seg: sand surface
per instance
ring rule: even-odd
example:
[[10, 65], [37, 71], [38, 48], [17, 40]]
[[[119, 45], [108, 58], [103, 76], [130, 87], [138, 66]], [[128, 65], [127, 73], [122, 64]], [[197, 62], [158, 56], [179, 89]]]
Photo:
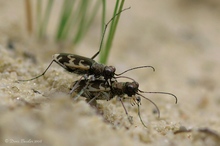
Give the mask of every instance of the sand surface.
[[[37, 41], [36, 37], [28, 35], [25, 29], [24, 10], [23, 1], [8, 1], [0, 0], [0, 109], [0, 145], [75, 145], [86, 146], [90, 145], [103, 146], [139, 146], [143, 145], [166, 146], [207, 146], [220, 146], [220, 96], [219, 92], [220, 82], [220, 56], [220, 21], [219, 17], [220, 9], [220, 2], [216, 0], [162, 0], [152, 1], [148, 0], [126, 1], [124, 7], [132, 7], [122, 14], [108, 63], [116, 67], [118, 73], [135, 66], [146, 65], [154, 66], [155, 72], [148, 68], [133, 71], [125, 74], [137, 81], [142, 91], [161, 91], [173, 93], [179, 98], [177, 104], [172, 96], [160, 94], [142, 94], [156, 103], [160, 110], [161, 117], [158, 119], [154, 106], [142, 97], [141, 116], [147, 128], [142, 125], [137, 114], [137, 106], [131, 106], [129, 100], [124, 102], [129, 115], [133, 117], [133, 124], [130, 124], [121, 104], [116, 98], [110, 101], [98, 101], [95, 108], [85, 102], [85, 98], [81, 97], [75, 102], [68, 93], [71, 84], [80, 77], [67, 72], [59, 66], [54, 64], [44, 76], [36, 80], [25, 82], [15, 82], [19, 79], [27, 79], [42, 73], [50, 63], [52, 55], [61, 52], [72, 53], [90, 57], [98, 51], [100, 35], [99, 17], [94, 23], [82, 43], [74, 49], [68, 45], [59, 45], [50, 40], [54, 26], [51, 21], [48, 37], [45, 41]], [[114, 3], [109, 3], [108, 12], [110, 18]], [[189, 131], [184, 133], [173, 134], [179, 129]]]

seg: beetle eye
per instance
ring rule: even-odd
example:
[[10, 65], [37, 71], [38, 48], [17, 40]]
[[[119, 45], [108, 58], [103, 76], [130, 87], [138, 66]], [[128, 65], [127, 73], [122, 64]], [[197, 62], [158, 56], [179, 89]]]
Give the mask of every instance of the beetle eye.
[[125, 93], [129, 96], [135, 95], [136, 94], [136, 90], [132, 83], [127, 82], [125, 86], [126, 88]]
[[105, 72], [107, 75], [111, 74], [111, 69], [110, 68], [106, 68], [105, 71]]
[[139, 84], [137, 82], [133, 82], [133, 83], [136, 89], [137, 88], [138, 90]]
[[114, 68], [116, 67], [111, 66], [107, 66], [106, 68], [105, 66], [104, 73], [107, 78], [112, 78], [114, 75], [116, 69]]
[[136, 82], [132, 82], [133, 91], [134, 89], [137, 93], [139, 86], [140, 85]]
[[112, 66], [111, 66], [108, 67], [112, 69], [111, 70], [114, 74], [116, 70], [116, 68]]
[[129, 84], [127, 87], [128, 92], [129, 91], [133, 91], [133, 87], [134, 88], [132, 84]]

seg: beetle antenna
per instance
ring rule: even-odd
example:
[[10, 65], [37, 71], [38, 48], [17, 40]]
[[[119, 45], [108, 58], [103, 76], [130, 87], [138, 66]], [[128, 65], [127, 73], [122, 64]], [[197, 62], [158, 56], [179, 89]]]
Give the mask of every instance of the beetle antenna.
[[122, 12], [131, 8], [132, 7], [127, 7], [129, 8], [126, 8], [120, 11], [111, 18], [105, 25], [102, 37], [99, 50], [96, 54], [91, 57], [91, 59], [93, 59], [100, 53], [102, 46], [105, 34], [107, 28], [110, 22], [114, 20], [113, 19], [117, 16]]
[[132, 80], [133, 82], [137, 82], [135, 80], [129, 77], [125, 76], [118, 76], [120, 77], [115, 77], [115, 79], [120, 78], [126, 78]]
[[140, 106], [141, 105], [137, 104], [138, 108], [138, 115], [140, 120], [144, 127], [148, 128], [143, 121], [140, 114]]
[[146, 97], [138, 93], [136, 94], [144, 98], [150, 102], [154, 105], [156, 109], [158, 114], [158, 118], [160, 118], [160, 111], [158, 107], [153, 101]]
[[135, 95], [136, 99], [134, 101], [136, 105], [137, 103], [138, 109], [138, 115], [140, 120], [144, 127], [148, 128], [143, 121], [140, 114], [140, 110], [141, 100], [140, 96], [136, 97]]
[[155, 70], [156, 69], [152, 66], [139, 66], [137, 67], [131, 68], [127, 70], [126, 70], [123, 72], [118, 74], [114, 74], [118, 76], [119, 76], [129, 71], [142, 68], [152, 68], [154, 72]]
[[143, 93], [147, 93], [160, 94], [165, 94], [173, 96], [175, 98], [175, 102], [177, 105], [178, 100], [176, 96], [174, 94], [166, 92], [148, 92], [142, 91], [138, 89], [139, 91], [139, 92]]

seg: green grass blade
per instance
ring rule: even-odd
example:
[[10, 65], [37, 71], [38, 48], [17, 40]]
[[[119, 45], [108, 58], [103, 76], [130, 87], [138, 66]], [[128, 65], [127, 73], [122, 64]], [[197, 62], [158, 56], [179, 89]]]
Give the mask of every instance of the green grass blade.
[[75, 0], [65, 0], [63, 3], [62, 9], [61, 12], [59, 24], [57, 29], [56, 40], [61, 40], [65, 39], [68, 34], [68, 32], [67, 34], [69, 27], [68, 29], [68, 24], [70, 20], [73, 9], [75, 2]]
[[89, 29], [89, 25], [90, 27], [92, 23], [94, 19], [94, 18], [96, 15], [100, 6], [100, 0], [97, 0], [94, 6], [90, 15], [87, 14], [87, 16], [86, 20], [87, 20], [85, 24], [85, 27], [83, 31], [82, 36], [83, 37], [88, 30]]
[[[91, 2], [90, 0], [86, 1], [84, 0], [80, 5], [80, 9], [79, 16], [80, 16], [78, 20], [79, 24], [78, 22], [77, 32], [74, 38], [73, 39], [73, 43], [74, 45], [80, 42], [80, 41], [85, 35], [92, 23], [97, 13], [101, 3], [101, 1], [99, 0], [96, 1], [93, 7], [92, 6]], [[91, 7], [93, 8], [90, 8]]]
[[89, 2], [88, 0], [85, 0], [81, 1], [80, 7], [81, 7], [79, 15], [80, 15], [80, 18], [78, 27], [77, 32], [73, 40], [73, 44], [76, 44], [79, 40], [81, 37], [83, 30], [85, 26], [86, 13], [88, 6]]
[[[80, 40], [84, 37], [92, 23], [99, 10], [100, 6], [103, 6], [102, 23], [103, 24], [104, 24], [105, 18], [106, 4], [106, 0], [98, 0], [94, 1], [88, 0], [63, 0], [61, 7], [61, 9], [59, 19], [54, 37], [56, 41], [64, 41], [71, 40], [74, 45], [80, 42]], [[40, 0], [36, 1], [37, 23], [37, 30], [39, 38], [43, 38], [46, 34], [47, 27], [54, 1], [55, 0], [48, 0], [46, 3], [46, 7], [44, 11], [43, 9], [44, 5], [44, 1]], [[104, 29], [104, 25], [102, 25], [102, 30]]]
[[106, 8], [106, 0], [102, 0], [102, 22], [101, 20], [102, 25], [100, 26], [102, 26], [101, 31], [101, 37], [104, 30], [105, 24]]
[[[77, 6], [74, 8], [72, 6], [72, 11], [69, 19], [68, 22], [65, 27], [63, 31], [62, 40], [66, 40], [68, 37], [75, 36], [76, 33], [73, 33], [76, 31], [73, 29], [77, 29], [78, 26], [77, 25], [79, 22], [80, 17], [81, 17], [80, 13], [81, 9], [81, 5], [80, 7], [79, 4], [75, 3], [76, 4], [73, 4]], [[73, 34], [75, 35], [72, 35]]]
[[[117, 25], [120, 17], [120, 13], [119, 16], [118, 16], [113, 20], [111, 25], [110, 28], [109, 32], [104, 48], [101, 52], [100, 59], [99, 61], [104, 64], [106, 64], [106, 62], [107, 62], [110, 51], [114, 37], [116, 31]], [[119, 5], [119, 0], [116, 1], [116, 2], [114, 11], [113, 16], [115, 15], [122, 10], [124, 4], [124, 0], [121, 1], [120, 6]]]

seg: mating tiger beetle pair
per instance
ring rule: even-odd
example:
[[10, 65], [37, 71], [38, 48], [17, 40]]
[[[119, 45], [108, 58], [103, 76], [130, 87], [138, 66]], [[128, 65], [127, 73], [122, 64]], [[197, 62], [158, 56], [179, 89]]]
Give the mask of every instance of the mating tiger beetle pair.
[[[53, 62], [57, 63], [59, 65], [69, 72], [77, 74], [82, 76], [80, 79], [74, 82], [70, 90], [70, 94], [74, 93], [78, 94], [76, 95], [75, 100], [80, 96], [85, 97], [90, 104], [92, 101], [101, 100], [110, 100], [116, 96], [118, 96], [127, 116], [129, 117], [128, 113], [123, 103], [123, 100], [126, 94], [131, 101], [131, 105], [138, 105], [138, 113], [141, 123], [146, 127], [141, 118], [140, 113], [139, 106], [141, 103], [141, 97], [151, 102], [156, 108], [158, 113], [158, 117], [160, 117], [160, 113], [159, 109], [155, 103], [141, 94], [142, 93], [168, 94], [174, 97], [177, 104], [177, 98], [174, 94], [166, 92], [146, 92], [139, 90], [139, 84], [134, 79], [124, 76], [120, 76], [129, 71], [142, 68], [151, 68], [155, 71], [154, 67], [150, 66], [140, 66], [129, 69], [119, 74], [114, 73], [116, 70], [114, 66], [109, 66], [98, 63], [94, 60], [101, 51], [102, 45], [107, 27], [112, 20], [124, 10], [131, 9], [129, 8], [124, 9], [118, 13], [107, 22], [104, 29], [99, 49], [99, 51], [90, 58], [84, 57], [79, 55], [64, 53], [57, 54], [53, 55], [53, 59], [49, 65], [43, 73], [33, 78], [26, 80], [18, 80], [21, 81], [30, 81], [38, 78], [44, 75], [51, 66]], [[118, 82], [117, 79], [119, 78], [125, 78], [131, 80], [130, 82]]]

